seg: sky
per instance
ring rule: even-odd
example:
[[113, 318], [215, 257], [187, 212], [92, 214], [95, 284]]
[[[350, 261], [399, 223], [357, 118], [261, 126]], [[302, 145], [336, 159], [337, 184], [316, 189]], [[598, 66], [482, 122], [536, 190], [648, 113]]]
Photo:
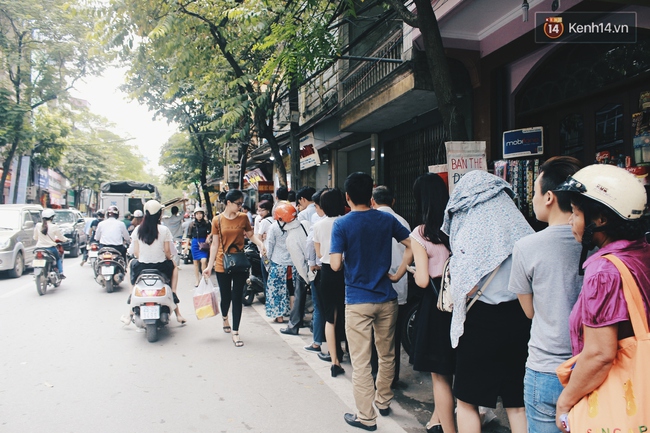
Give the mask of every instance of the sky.
[[149, 112], [147, 107], [140, 104], [136, 101], [128, 101], [126, 95], [118, 89], [124, 82], [124, 69], [110, 68], [105, 71], [101, 77], [88, 77], [82, 82], [75, 83], [75, 89], [70, 92], [72, 96], [89, 102], [91, 112], [103, 116], [116, 126], [111, 130], [126, 139], [131, 138], [129, 142], [138, 148], [148, 161], [147, 168], [159, 175], [163, 174], [163, 169], [157, 165], [161, 147], [176, 130], [176, 125], [168, 125], [165, 120], [152, 120], [153, 112]]

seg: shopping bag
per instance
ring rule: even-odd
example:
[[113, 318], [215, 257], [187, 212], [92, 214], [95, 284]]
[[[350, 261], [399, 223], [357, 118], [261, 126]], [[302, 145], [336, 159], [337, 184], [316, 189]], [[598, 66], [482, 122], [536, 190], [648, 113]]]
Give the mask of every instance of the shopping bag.
[[[618, 341], [617, 355], [605, 381], [593, 391], [585, 396], [570, 410], [568, 419], [571, 432], [618, 432], [625, 433], [650, 431], [650, 369], [648, 368], [650, 360], [650, 333], [642, 298], [638, 286], [626, 265], [615, 256], [610, 254], [602, 257], [611, 261], [621, 273], [623, 289], [635, 335]], [[558, 366], [557, 374], [564, 387], [568, 383], [574, 365], [580, 362], [580, 354]]]
[[219, 314], [219, 305], [217, 291], [209, 278], [201, 278], [200, 282], [194, 291], [193, 300], [196, 315], [199, 320], [208, 317], [212, 317]]

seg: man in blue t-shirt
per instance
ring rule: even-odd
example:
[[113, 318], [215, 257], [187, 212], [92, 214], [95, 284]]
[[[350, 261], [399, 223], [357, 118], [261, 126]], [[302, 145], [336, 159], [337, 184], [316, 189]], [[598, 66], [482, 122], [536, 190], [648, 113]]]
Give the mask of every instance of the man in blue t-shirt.
[[[332, 229], [330, 253], [330, 265], [333, 271], [341, 270], [345, 258], [344, 274], [345, 278], [345, 310], [346, 332], [353, 370], [352, 382], [357, 414], [345, 414], [344, 419], [350, 425], [371, 431], [376, 430], [376, 414], [373, 401], [383, 417], [390, 413], [389, 406], [394, 396], [391, 386], [394, 375], [395, 352], [394, 337], [398, 306], [397, 295], [387, 275], [391, 266], [393, 237], [406, 246], [405, 263], [412, 255], [410, 251], [409, 231], [392, 215], [372, 209], [370, 205], [374, 180], [367, 174], [358, 172], [348, 176], [345, 182], [346, 199], [352, 211], [335, 221]], [[379, 363], [375, 392], [370, 363], [373, 332]]]

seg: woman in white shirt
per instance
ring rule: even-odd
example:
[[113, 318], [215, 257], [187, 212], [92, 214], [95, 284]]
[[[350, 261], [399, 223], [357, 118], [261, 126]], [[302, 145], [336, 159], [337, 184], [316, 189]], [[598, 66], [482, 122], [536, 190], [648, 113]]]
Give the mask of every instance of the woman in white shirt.
[[[325, 336], [332, 364], [330, 368], [332, 377], [343, 374], [344, 370], [340, 365], [343, 352], [340, 343], [345, 340], [345, 326], [344, 322], [345, 302], [345, 282], [343, 269], [334, 272], [330, 266], [330, 243], [332, 228], [334, 221], [345, 213], [345, 200], [340, 190], [335, 189], [323, 192], [320, 198], [320, 206], [327, 217], [315, 223], [313, 229], [314, 246], [317, 256], [322, 260], [320, 287], [322, 312], [325, 320]], [[318, 356], [326, 360], [326, 356]]]
[[34, 231], [34, 240], [37, 240], [36, 248], [47, 248], [57, 259], [57, 266], [60, 277], [62, 279], [66, 278], [63, 272], [63, 260], [56, 247], [57, 245], [57, 240], [64, 242], [65, 238], [60, 229], [56, 224], [52, 222], [55, 212], [50, 208], [43, 210], [41, 217], [43, 222], [36, 224]]
[[[133, 261], [130, 269], [131, 283], [135, 285], [135, 280], [143, 269], [157, 269], [169, 278], [176, 305], [180, 302], [176, 294], [178, 275], [177, 268], [172, 260], [173, 252], [173, 238], [170, 229], [160, 223], [161, 219], [163, 206], [157, 200], [149, 200], [144, 207], [144, 218], [141, 224], [136, 227], [132, 234], [132, 251], [137, 260]], [[175, 312], [178, 322], [185, 325], [186, 321], [182, 316], [177, 305]]]

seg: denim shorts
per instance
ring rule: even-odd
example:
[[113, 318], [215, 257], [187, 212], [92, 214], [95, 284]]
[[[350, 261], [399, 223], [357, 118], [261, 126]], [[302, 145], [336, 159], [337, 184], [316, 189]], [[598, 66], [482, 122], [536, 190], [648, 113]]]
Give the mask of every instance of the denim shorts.
[[526, 368], [524, 379], [524, 401], [529, 433], [557, 433], [561, 430], [557, 428], [555, 420], [556, 414], [556, 403], [563, 388], [555, 373], [551, 373], [539, 372]]

